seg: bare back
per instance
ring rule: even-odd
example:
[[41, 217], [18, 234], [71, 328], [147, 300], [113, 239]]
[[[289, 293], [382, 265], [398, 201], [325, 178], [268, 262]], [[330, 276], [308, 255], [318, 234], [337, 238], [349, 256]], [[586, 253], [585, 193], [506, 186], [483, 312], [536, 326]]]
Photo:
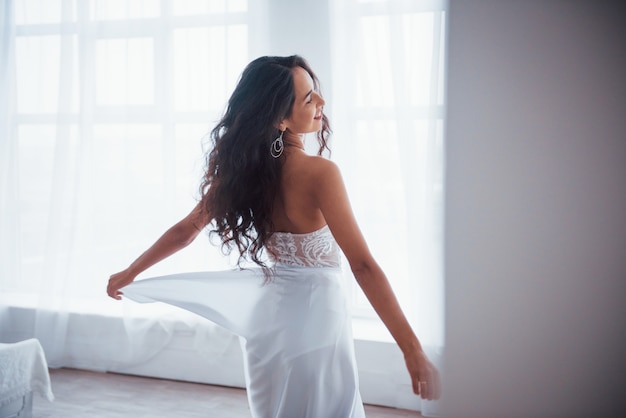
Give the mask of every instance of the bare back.
[[273, 219], [275, 230], [279, 232], [306, 233], [320, 229], [327, 223], [320, 209], [315, 197], [315, 188], [318, 182], [318, 172], [322, 157], [308, 155], [299, 149], [292, 149], [286, 154], [282, 172], [281, 187], [275, 202]]

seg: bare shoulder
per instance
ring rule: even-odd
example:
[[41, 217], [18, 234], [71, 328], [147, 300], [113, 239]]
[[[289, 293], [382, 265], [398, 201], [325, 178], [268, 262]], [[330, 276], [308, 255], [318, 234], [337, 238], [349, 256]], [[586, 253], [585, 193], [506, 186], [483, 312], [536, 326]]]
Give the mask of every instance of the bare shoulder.
[[287, 166], [285, 166], [285, 170], [290, 177], [294, 176], [304, 181], [311, 182], [313, 186], [319, 186], [321, 182], [328, 181], [339, 176], [339, 169], [336, 163], [324, 157], [315, 155], [299, 154], [298, 156], [294, 155], [295, 158], [291, 158]]
[[315, 155], [307, 155], [303, 160], [303, 168], [305, 169], [318, 180], [325, 178], [332, 177], [339, 175], [339, 169], [338, 165], [334, 162], [324, 157]]
[[306, 156], [306, 167], [309, 190], [317, 206], [321, 208], [326, 205], [331, 204], [336, 204], [344, 200], [345, 188], [339, 167], [336, 163], [326, 158], [319, 156]]

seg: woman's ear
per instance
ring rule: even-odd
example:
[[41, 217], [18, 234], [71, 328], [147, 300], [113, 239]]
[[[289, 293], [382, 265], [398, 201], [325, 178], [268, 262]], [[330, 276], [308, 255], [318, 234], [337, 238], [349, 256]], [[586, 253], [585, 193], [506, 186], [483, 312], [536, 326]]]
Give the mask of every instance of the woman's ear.
[[284, 119], [277, 127], [281, 132], [285, 131], [287, 128], [287, 126]]

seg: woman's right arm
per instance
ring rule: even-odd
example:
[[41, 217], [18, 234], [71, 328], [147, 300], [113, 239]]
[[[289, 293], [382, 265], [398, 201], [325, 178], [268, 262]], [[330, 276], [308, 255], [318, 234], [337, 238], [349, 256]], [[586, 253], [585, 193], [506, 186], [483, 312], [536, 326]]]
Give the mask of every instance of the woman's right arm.
[[111, 276], [108, 283], [107, 290], [108, 295], [115, 299], [120, 300], [123, 293], [119, 290], [129, 284], [134, 280], [136, 276], [150, 267], [187, 246], [196, 238], [199, 233], [211, 220], [210, 216], [206, 212], [202, 203], [199, 203], [187, 216], [170, 228], [147, 250], [136, 259], [129, 267], [122, 271]]
[[386, 276], [373, 257], [358, 226], [350, 205], [340, 172], [334, 163], [317, 159], [320, 169], [316, 177], [315, 196], [319, 207], [330, 228], [333, 235], [347, 258], [356, 279], [371, 304], [395, 340], [403, 353], [414, 391], [424, 399], [439, 399], [441, 392], [439, 371], [428, 359], [401, 308]]

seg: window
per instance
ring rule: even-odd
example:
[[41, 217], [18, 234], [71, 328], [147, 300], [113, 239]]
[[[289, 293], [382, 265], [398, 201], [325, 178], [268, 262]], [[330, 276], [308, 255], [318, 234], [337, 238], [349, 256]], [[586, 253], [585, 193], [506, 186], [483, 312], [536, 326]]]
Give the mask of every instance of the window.
[[[372, 251], [391, 281], [402, 306], [422, 339], [433, 345], [443, 346], [443, 303], [442, 240], [443, 191], [444, 45], [445, 14], [443, 1], [365, 0], [335, 2], [333, 104], [337, 114], [334, 118], [336, 137], [334, 144], [335, 156], [342, 166], [354, 209]], [[375, 314], [359, 288], [354, 286], [354, 313], [364, 318], [373, 318]], [[423, 321], [425, 311], [431, 319]]]
[[[10, 226], [13, 245], [20, 243], [2, 278], [3, 291], [37, 291], [51, 284], [50, 274], [66, 278], [77, 296], [98, 296], [103, 291], [94, 282], [104, 283], [113, 269], [123, 267], [149, 244], [166, 225], [186, 213], [193, 205], [202, 165], [201, 139], [217, 120], [242, 68], [248, 61], [248, 17], [246, 0], [168, 1], [97, 0], [79, 1], [18, 0], [13, 2], [15, 90], [15, 112], [10, 121], [15, 162], [11, 179], [15, 181], [17, 222]], [[158, 267], [162, 273], [182, 269], [218, 268], [227, 265], [216, 250], [213, 254], [198, 245]]]
[[[357, 217], [374, 255], [388, 275], [405, 310], [422, 339], [437, 346], [443, 344], [442, 210], [444, 88], [443, 77], [445, 14], [443, 0], [340, 0], [328, 2], [328, 13], [305, 14], [270, 0], [261, 3], [242, 0], [9, 0], [10, 16], [3, 16], [2, 62], [8, 64], [8, 78], [0, 80], [3, 110], [0, 121], [7, 121], [0, 157], [1, 181], [0, 290], [44, 295], [69, 293], [79, 298], [103, 296], [103, 288], [110, 273], [125, 266], [192, 207], [203, 164], [201, 139], [216, 123], [240, 73], [250, 59], [263, 54], [310, 53], [330, 76], [322, 81], [333, 128], [332, 155], [342, 169]], [[150, 275], [193, 270], [229, 268], [233, 265], [204, 240], [197, 240], [191, 247], [149, 270]], [[331, 32], [332, 46], [328, 51], [314, 42], [302, 42], [303, 49], [284, 52], [273, 44], [285, 45], [285, 33], [267, 28], [285, 18], [295, 22], [306, 20], [309, 36], [312, 30]], [[354, 316], [371, 320], [375, 315], [348, 272]], [[272, 17], [260, 12], [261, 5], [269, 7]], [[418, 321], [429, 311], [429, 324]]]

